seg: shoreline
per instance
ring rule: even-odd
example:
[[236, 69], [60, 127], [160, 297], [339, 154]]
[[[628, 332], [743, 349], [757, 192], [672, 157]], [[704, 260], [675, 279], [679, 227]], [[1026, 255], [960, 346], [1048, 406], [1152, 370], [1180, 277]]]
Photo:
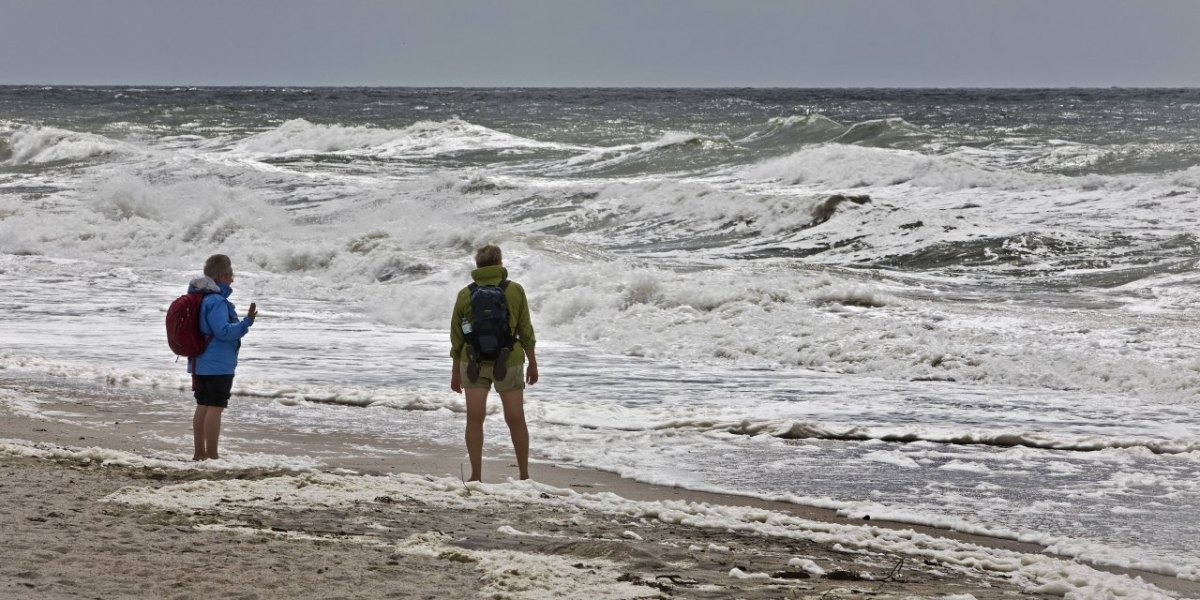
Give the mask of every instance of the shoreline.
[[[237, 423], [235, 411], [227, 418], [224, 436], [232, 442], [224, 447], [227, 459], [208, 464], [191, 463], [178, 450], [177, 439], [166, 439], [153, 432], [164, 423], [138, 422], [136, 416], [107, 411], [88, 399], [86, 392], [76, 391], [59, 398], [60, 406], [54, 407], [70, 413], [75, 423], [17, 414], [5, 408], [0, 424], [0, 464], [10, 473], [17, 472], [16, 481], [42, 471], [58, 474], [59, 478], [85, 473], [97, 479], [96, 486], [108, 490], [104, 496], [133, 485], [167, 489], [181, 481], [286, 481], [305, 476], [300, 472], [262, 461], [258, 465], [244, 466], [238, 455], [308, 456], [317, 458], [319, 465], [305, 471], [334, 476], [386, 480], [400, 476], [438, 479], [450, 494], [481, 495], [489, 498], [505, 496], [508, 489], [553, 496], [569, 490], [590, 498], [617, 496], [624, 502], [617, 511], [644, 510], [635, 503], [701, 505], [719, 510], [764, 511], [808, 522], [827, 523], [831, 528], [877, 531], [883, 537], [892, 535], [928, 537], [1013, 553], [1046, 556], [1040, 546], [934, 528], [873, 520], [869, 522], [838, 516], [834, 510], [745, 497], [645, 484], [606, 472], [537, 460], [535, 453], [530, 468], [536, 483], [527, 486], [513, 482], [497, 483], [516, 471], [510, 467], [511, 450], [497, 454], [491, 446], [485, 450], [485, 485], [472, 488], [452, 480], [458, 479], [465, 449], [426, 443], [418, 446], [404, 440], [338, 438], [302, 432], [269, 430]], [[844, 570], [853, 573], [858, 568], [872, 578], [847, 581], [812, 577], [801, 580], [808, 590], [793, 585], [793, 592], [819, 595], [841, 587], [871, 587], [881, 583], [913, 597], [931, 597], [936, 594], [963, 593], [963, 584], [975, 598], [998, 597], [989, 594], [1001, 591], [1039, 598], [1003, 572], [984, 569], [953, 569], [963, 581], [952, 581], [934, 574], [940, 568], [895, 568], [904, 575], [889, 578], [885, 565], [914, 564], [922, 559], [899, 552], [868, 552], [875, 562], [869, 568], [855, 567], [855, 553], [836, 543], [817, 544], [817, 549], [807, 548], [804, 554], [819, 564], [847, 566]], [[744, 557], [727, 561], [731, 565], [740, 561], [748, 568], [763, 558], [754, 548], [782, 544], [779, 540], [764, 541], [762, 533], [751, 530], [727, 532], [652, 519], [654, 530], [671, 529], [670, 539], [688, 539], [687, 548], [734, 548], [725, 554], [739, 555], [739, 548], [745, 548]], [[776, 578], [739, 578], [730, 574], [735, 567], [743, 574], [758, 575], [771, 569], [752, 573], [735, 565], [721, 571], [711, 565], [681, 578], [687, 581], [713, 581], [705, 586], [736, 583], [738, 597], [777, 597], [787, 585]], [[1200, 583], [1127, 569], [1092, 567], [1099, 571], [1140, 579], [1182, 597], [1200, 597]], [[528, 543], [530, 535], [499, 535], [494, 527], [487, 531], [473, 530], [457, 540], [485, 553], [507, 549], [512, 537]], [[135, 465], [96, 466], [97, 458], [84, 458], [89, 448], [147, 458], [149, 464]], [[642, 547], [623, 549], [629, 552], [662, 552], [664, 542], [650, 543], [651, 536], [625, 536], [633, 530], [609, 534], [623, 544]], [[6, 440], [64, 450], [55, 456], [31, 457], [15, 456]], [[522, 531], [529, 520], [519, 504], [498, 508], [498, 519], [512, 522], [509, 527]], [[662, 597], [689, 597], [699, 585], [664, 584], [671, 588], [640, 586], [648, 591], [658, 590]], [[290, 550], [303, 555], [310, 550], [320, 555], [319, 549], [308, 547], [323, 542], [319, 539], [290, 539], [287, 543], [297, 547]], [[190, 407], [179, 410], [179, 423], [167, 426], [173, 433], [190, 432]], [[279, 518], [279, 511], [265, 509], [233, 518], [242, 527], [266, 514]], [[568, 537], [587, 539], [596, 537], [597, 530], [595, 523], [577, 528]], [[178, 509], [126, 509], [153, 520]], [[0, 389], [19, 390], [32, 384], [28, 382], [0, 380]], [[189, 521], [175, 525], [192, 531], [221, 524]], [[1, 586], [22, 585], [20, 578], [0, 571]], [[95, 498], [65, 510], [85, 512], [96, 510]], [[690, 551], [692, 555], [678, 560], [703, 565], [705, 552]], [[775, 560], [771, 568], [775, 574], [788, 573], [788, 562]], [[338, 518], [324, 520], [316, 530], [327, 530], [332, 521], [342, 522], [347, 515], [340, 513]], [[733, 536], [738, 542], [710, 541], [720, 536]], [[646, 584], [648, 574], [626, 573], [631, 576]], [[271, 527], [259, 528], [257, 535], [271, 535]], [[179, 463], [166, 467], [156, 466], [173, 458]], [[312, 529], [292, 526], [282, 528], [289, 531]], [[55, 495], [54, 487], [44, 489], [46, 494]], [[106, 529], [120, 525], [108, 522]], [[58, 488], [58, 496], [67, 491]], [[556, 527], [572, 529], [560, 523]], [[377, 592], [363, 592], [371, 597]], [[11, 491], [12, 483], [3, 488]], [[639, 564], [626, 560], [623, 564]]]

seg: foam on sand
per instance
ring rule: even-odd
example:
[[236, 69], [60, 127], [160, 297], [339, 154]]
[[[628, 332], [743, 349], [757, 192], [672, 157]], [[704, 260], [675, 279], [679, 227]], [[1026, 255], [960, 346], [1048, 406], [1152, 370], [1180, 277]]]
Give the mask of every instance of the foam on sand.
[[146, 469], [189, 470], [202, 472], [229, 471], [293, 472], [314, 470], [321, 462], [311, 458], [255, 453], [245, 453], [210, 461], [194, 461], [177, 458], [159, 458], [99, 447], [74, 448], [45, 444], [38, 444], [17, 440], [0, 440], [0, 455], [64, 461], [78, 464]]
[[[765, 509], [681, 501], [635, 501], [610, 493], [583, 493], [532, 482], [511, 482], [507, 484], [467, 484], [451, 478], [400, 474], [384, 476], [337, 476], [319, 472], [252, 480], [194, 481], [155, 489], [128, 487], [109, 495], [104, 502], [153, 507], [160, 510], [206, 510], [253, 509], [354, 507], [385, 496], [397, 502], [471, 511], [495, 504], [538, 505], [606, 514], [623, 519], [678, 524], [688, 527], [739, 532], [768, 537], [807, 540], [823, 544], [839, 544], [851, 550], [895, 554], [946, 565], [1007, 574], [1030, 592], [1047, 593], [1075, 599], [1111, 597], [1150, 599], [1170, 598], [1168, 594], [1146, 582], [1097, 570], [1082, 564], [1047, 556], [986, 547], [904, 530], [819, 522]], [[562, 566], [538, 559], [525, 565], [539, 575]], [[495, 556], [498, 565], [511, 560], [522, 562], [518, 555]], [[556, 579], [546, 581], [546, 585], [560, 585]], [[479, 557], [481, 564], [488, 565], [488, 558]], [[535, 585], [528, 578], [521, 585]]]

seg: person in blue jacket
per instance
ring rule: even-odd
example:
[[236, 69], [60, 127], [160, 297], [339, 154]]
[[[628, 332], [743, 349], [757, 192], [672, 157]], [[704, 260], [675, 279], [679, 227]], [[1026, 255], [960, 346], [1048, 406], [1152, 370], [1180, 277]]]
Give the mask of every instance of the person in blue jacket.
[[197, 405], [193, 420], [193, 428], [195, 447], [193, 461], [219, 459], [218, 444], [223, 410], [227, 407], [230, 396], [242, 338], [253, 324], [257, 315], [256, 304], [251, 302], [245, 319], [239, 319], [235, 307], [228, 299], [232, 292], [234, 277], [230, 259], [227, 255], [217, 254], [209, 257], [205, 263], [204, 276], [191, 280], [188, 293], [205, 292], [200, 311], [200, 331], [209, 341], [203, 353], [189, 360], [188, 370], [193, 376], [193, 390]]

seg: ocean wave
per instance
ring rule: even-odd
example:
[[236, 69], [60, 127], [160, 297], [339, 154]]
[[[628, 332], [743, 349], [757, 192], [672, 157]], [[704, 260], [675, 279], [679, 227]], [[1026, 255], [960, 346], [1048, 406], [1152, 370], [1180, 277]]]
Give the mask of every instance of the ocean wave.
[[541, 142], [501, 132], [456, 118], [443, 121], [422, 121], [401, 129], [385, 129], [372, 127], [316, 124], [302, 119], [290, 120], [273, 129], [250, 136], [236, 143], [233, 149], [257, 155], [284, 156], [319, 154], [348, 154], [384, 158], [401, 158], [413, 156], [436, 156], [483, 150], [504, 151], [562, 150], [564, 146], [558, 144]]
[[748, 151], [724, 136], [709, 136], [686, 132], [667, 132], [655, 141], [594, 149], [561, 162], [553, 169], [563, 174], [609, 176], [668, 173], [716, 167], [749, 155]]
[[264, 237], [292, 234], [299, 240], [304, 236], [284, 210], [271, 204], [266, 193], [257, 189], [224, 183], [218, 178], [191, 179], [185, 176], [175, 179], [158, 172], [144, 173], [118, 167], [79, 180], [78, 189], [53, 198], [62, 204], [62, 210], [55, 214], [24, 210], [0, 223], [0, 251], [43, 253], [89, 260], [103, 256], [112, 261], [148, 265], [173, 266], [182, 261], [203, 259], [205, 251], [218, 245], [235, 254], [262, 247]]
[[9, 157], [6, 162], [12, 165], [20, 165], [80, 161], [99, 156], [134, 153], [135, 149], [127, 144], [99, 135], [49, 127], [27, 126], [12, 132], [6, 144], [7, 148], [5, 152]]
[[794, 150], [798, 146], [830, 141], [846, 133], [847, 127], [822, 115], [808, 115], [771, 118], [762, 129], [754, 132], [736, 141], [741, 145], [761, 150], [780, 149]]
[[884, 257], [874, 263], [883, 266], [916, 270], [939, 269], [961, 269], [984, 265], [1037, 266], [1043, 269], [1058, 269], [1066, 267], [1090, 267], [1105, 263], [1094, 256], [1093, 249], [1104, 244], [1096, 239], [1077, 236], [1051, 235], [1033, 232], [1024, 232], [1013, 235], [957, 241], [938, 242], [915, 251]]
[[[1189, 187], [1200, 190], [1200, 166], [1194, 166], [1180, 173], [1175, 174], [1170, 181], [1175, 185]], [[1172, 195], [1179, 195], [1171, 191]]]
[[1047, 151], [1023, 161], [1024, 166], [1034, 171], [1072, 175], [1087, 175], [1091, 174], [1110, 175], [1167, 173], [1195, 168], [1200, 164], [1200, 145], [1193, 143], [1134, 143], [1115, 146], [1101, 146], [1061, 143]]
[[732, 166], [764, 156], [806, 149], [825, 143], [871, 147], [918, 147], [934, 137], [901, 119], [889, 119], [859, 123], [848, 127], [819, 114], [771, 118], [762, 127], [734, 140], [726, 136], [674, 131], [665, 133], [656, 140], [613, 147], [597, 148], [563, 161], [560, 166], [562, 173], [605, 176], [668, 173]]
[[833, 143], [827, 143], [805, 148], [785, 156], [768, 159], [737, 170], [736, 175], [747, 180], [780, 183], [784, 185], [842, 189], [851, 188], [886, 187], [908, 184], [951, 191], [981, 187], [1009, 188], [1016, 187], [1033, 187], [1036, 183], [1034, 175], [1006, 173], [983, 167], [953, 156], [931, 156], [908, 150], [866, 147]]
[[360, 126], [325, 125], [311, 123], [303, 119], [288, 120], [274, 129], [252, 135], [236, 143], [235, 148], [246, 152], [275, 155], [289, 153], [327, 153], [366, 148], [394, 140], [399, 133], [392, 130]]
[[837, 143], [879, 147], [895, 147], [903, 145], [913, 146], [925, 143], [934, 138], [932, 134], [900, 118], [883, 119], [866, 121], [854, 124], [842, 134], [832, 140]]
[[[180, 160], [135, 168], [105, 168], [78, 178], [73, 188], [47, 199], [61, 210], [53, 212], [28, 210], [16, 196], [0, 194], [0, 252], [53, 255], [172, 267], [202, 259], [214, 248], [239, 256], [269, 273], [319, 275], [324, 281], [379, 282], [419, 276], [427, 271], [427, 258], [415, 258], [426, 248], [458, 247], [465, 239], [474, 244], [488, 228], [453, 202], [438, 202], [436, 198], [460, 193], [452, 188], [471, 184], [460, 176], [437, 176], [383, 185], [338, 179], [313, 181], [287, 172], [247, 170], [243, 165], [197, 161], [179, 169]], [[385, 233], [378, 252], [363, 246], [360, 239], [369, 232]]]
[[845, 125], [819, 114], [771, 118], [762, 129], [754, 132], [738, 140], [739, 144], [761, 150], [782, 149], [795, 151], [797, 147], [828, 142], [842, 144], [872, 147], [918, 149], [937, 139], [936, 135], [901, 118], [876, 119]]
[[704, 250], [715, 255], [738, 256], [749, 249], [781, 243], [792, 236], [871, 202], [870, 196], [850, 194], [761, 195], [694, 182], [639, 181], [630, 183], [615, 182], [585, 191], [574, 187], [561, 190], [543, 190], [531, 195], [527, 189], [492, 190], [501, 203], [485, 216], [504, 219], [523, 230], [564, 237], [597, 236], [596, 243], [603, 248], [660, 252]]

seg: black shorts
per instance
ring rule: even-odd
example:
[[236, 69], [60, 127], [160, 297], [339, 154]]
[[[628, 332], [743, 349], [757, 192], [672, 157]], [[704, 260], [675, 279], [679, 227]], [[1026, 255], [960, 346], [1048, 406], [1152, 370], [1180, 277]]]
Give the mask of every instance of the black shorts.
[[231, 392], [234, 375], [194, 375], [193, 380], [194, 396], [198, 405], [219, 407], [223, 408], [227, 407]]

